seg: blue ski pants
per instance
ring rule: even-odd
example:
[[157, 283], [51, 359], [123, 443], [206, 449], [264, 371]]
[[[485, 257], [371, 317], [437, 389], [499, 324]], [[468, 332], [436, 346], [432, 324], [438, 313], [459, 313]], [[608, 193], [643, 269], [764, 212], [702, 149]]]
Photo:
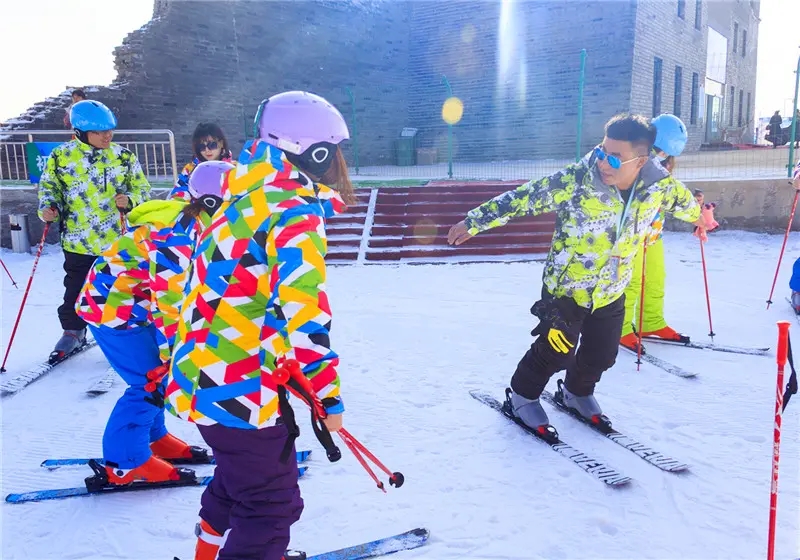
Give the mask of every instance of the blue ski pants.
[[105, 461], [115, 463], [122, 469], [132, 469], [145, 463], [152, 456], [149, 444], [168, 434], [164, 420], [164, 409], [148, 401], [150, 395], [144, 388], [147, 372], [162, 364], [156, 339], [156, 328], [152, 325], [126, 330], [115, 330], [107, 327], [88, 325], [94, 338], [112, 367], [128, 385], [124, 394], [120, 397], [110, 415], [103, 437], [103, 457]]

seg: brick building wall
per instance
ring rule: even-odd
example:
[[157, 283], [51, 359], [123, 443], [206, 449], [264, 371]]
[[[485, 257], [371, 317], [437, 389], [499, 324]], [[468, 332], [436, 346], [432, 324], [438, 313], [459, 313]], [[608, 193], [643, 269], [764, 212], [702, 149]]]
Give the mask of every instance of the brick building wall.
[[409, 126], [420, 129], [419, 145], [439, 148], [440, 153], [446, 151], [447, 127], [441, 117], [441, 106], [448, 94], [441, 75], [447, 76], [455, 95], [464, 102], [464, 118], [457, 124], [455, 160], [474, 161], [568, 157], [575, 155], [581, 49], [587, 49], [582, 150], [588, 150], [602, 135], [603, 124], [613, 113], [627, 109], [630, 80], [635, 3], [629, 0], [557, 2], [509, 2], [510, 9], [504, 13], [500, 0], [480, 2], [412, 2]]
[[[689, 133], [688, 151], [697, 150], [704, 139], [704, 116], [701, 111], [700, 89], [704, 81], [706, 68], [707, 26], [702, 23], [699, 31], [695, 26], [695, 5], [701, 0], [685, 0], [683, 17], [679, 17], [678, 2], [673, 0], [654, 2], [639, 2], [636, 15], [635, 32], [636, 37], [633, 58], [633, 75], [630, 91], [630, 110], [651, 117], [655, 116], [653, 110], [655, 58], [662, 60], [661, 77], [661, 104], [659, 113], [675, 113], [676, 67], [681, 67], [680, 108], [680, 117], [686, 125]], [[691, 119], [692, 97], [692, 79], [696, 72], [699, 85], [696, 102], [696, 116], [694, 124]], [[701, 4], [701, 22], [706, 22], [706, 6]]]

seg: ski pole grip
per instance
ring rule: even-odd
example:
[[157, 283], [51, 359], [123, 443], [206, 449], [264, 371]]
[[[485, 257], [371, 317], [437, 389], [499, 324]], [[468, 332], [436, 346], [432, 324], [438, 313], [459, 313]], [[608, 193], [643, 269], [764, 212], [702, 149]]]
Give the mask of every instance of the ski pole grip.
[[779, 368], [783, 368], [787, 362], [788, 356], [788, 341], [790, 322], [784, 320], [777, 322], [778, 330], [777, 361]]

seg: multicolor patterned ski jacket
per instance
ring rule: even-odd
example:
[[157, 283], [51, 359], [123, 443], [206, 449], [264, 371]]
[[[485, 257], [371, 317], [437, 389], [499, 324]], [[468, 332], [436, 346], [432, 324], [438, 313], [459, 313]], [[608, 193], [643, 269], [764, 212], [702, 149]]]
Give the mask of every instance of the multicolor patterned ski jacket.
[[682, 221], [693, 222], [700, 218], [700, 209], [691, 192], [670, 175], [653, 157], [646, 163], [633, 187], [627, 207], [617, 188], [604, 185], [595, 171], [593, 158], [569, 166], [549, 177], [530, 182], [496, 197], [469, 212], [465, 220], [469, 233], [475, 235], [482, 231], [504, 225], [512, 218], [533, 214], [556, 212], [556, 226], [550, 251], [545, 264], [542, 282], [554, 297], [570, 297], [580, 306], [594, 310], [610, 304], [621, 296], [630, 280], [634, 258], [660, 207]]
[[[242, 429], [266, 428], [276, 417], [279, 400], [270, 373], [284, 359], [297, 359], [320, 399], [339, 397], [338, 356], [331, 350], [329, 336], [331, 312], [326, 291], [326, 218], [345, 209], [337, 191], [316, 183], [289, 163], [281, 151], [258, 140], [244, 147], [235, 169], [226, 176], [224, 202], [198, 243], [194, 272], [181, 317], [166, 396], [168, 409], [179, 417], [203, 425], [219, 424]], [[327, 408], [330, 414], [344, 411], [341, 400]]]
[[108, 149], [99, 150], [76, 139], [58, 146], [51, 152], [39, 184], [39, 218], [45, 209], [55, 206], [59, 211], [61, 227], [61, 245], [65, 251], [89, 255], [98, 255], [122, 234], [119, 212], [113, 198], [121, 192], [129, 197], [129, 209], [149, 199], [150, 186], [135, 155], [127, 149], [113, 142]]
[[169, 361], [174, 340], [196, 240], [205, 225], [210, 222], [210, 217], [203, 211], [197, 219], [183, 213], [186, 202], [153, 200], [136, 207], [129, 215], [131, 226], [139, 226], [121, 237], [96, 260], [76, 304], [77, 314], [92, 325], [123, 330], [141, 327], [153, 323], [157, 328], [157, 337], [161, 358], [165, 362]]
[[[198, 157], [194, 157], [193, 160], [185, 165], [176, 182], [173, 188], [166, 199], [171, 199], [184, 200], [188, 202], [192, 199], [188, 189], [190, 175], [201, 162]], [[226, 151], [220, 161], [231, 162], [233, 159], [230, 151]]]

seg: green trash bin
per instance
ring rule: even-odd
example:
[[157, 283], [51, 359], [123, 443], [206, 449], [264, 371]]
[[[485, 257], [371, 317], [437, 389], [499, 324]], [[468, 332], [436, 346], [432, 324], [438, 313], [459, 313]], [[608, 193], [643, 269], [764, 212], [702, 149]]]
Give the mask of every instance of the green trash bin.
[[396, 165], [401, 166], [412, 166], [416, 164], [417, 133], [417, 129], [413, 128], [404, 128], [401, 133], [400, 138], [396, 139], [395, 143]]

